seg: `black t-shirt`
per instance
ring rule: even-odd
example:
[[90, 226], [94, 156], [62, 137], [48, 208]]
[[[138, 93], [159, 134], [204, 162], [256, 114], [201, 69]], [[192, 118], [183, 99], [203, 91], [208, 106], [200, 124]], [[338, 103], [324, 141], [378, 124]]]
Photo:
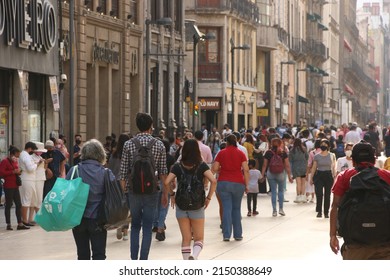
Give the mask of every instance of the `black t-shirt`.
[[175, 158], [170, 154], [168, 152], [167, 157], [167, 161], [166, 159], [167, 164], [167, 168], [169, 172], [171, 170], [171, 168], [175, 162]]
[[[203, 176], [204, 172], [205, 172], [210, 169], [208, 165], [204, 162], [202, 162], [199, 166], [197, 170], [197, 176], [200, 181], [203, 182], [204, 174]], [[180, 166], [181, 163], [175, 163], [172, 167], [171, 172], [176, 175], [178, 181], [182, 180], [181, 179], [182, 173]], [[195, 169], [189, 170], [182, 166], [182, 169], [188, 174], [193, 174], [194, 170]]]
[[61, 175], [60, 172], [60, 165], [63, 160], [65, 160], [65, 158], [63, 154], [58, 150], [53, 150], [51, 151], [46, 151], [48, 152], [41, 154], [42, 158], [46, 159], [53, 158], [53, 161], [48, 164], [48, 168], [52, 171], [55, 177], [59, 177]]

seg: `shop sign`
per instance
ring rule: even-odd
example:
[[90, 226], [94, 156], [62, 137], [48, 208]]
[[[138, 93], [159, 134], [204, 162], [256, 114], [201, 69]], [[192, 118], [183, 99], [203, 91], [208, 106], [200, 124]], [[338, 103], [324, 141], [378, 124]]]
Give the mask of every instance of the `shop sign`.
[[114, 49], [115, 47], [115, 43], [111, 43], [111, 47], [107, 41], [103, 46], [100, 45], [95, 41], [93, 45], [93, 52], [92, 50], [93, 56], [93, 62], [98, 61], [107, 62], [105, 63], [112, 64], [119, 64], [119, 51]]
[[15, 45], [20, 48], [33, 50], [39, 52], [44, 51], [48, 54], [56, 43], [57, 38], [56, 10], [53, 5], [49, 0], [0, 0], [0, 36], [4, 35], [6, 43], [10, 46]]
[[55, 112], [58, 112], [60, 109], [59, 97], [58, 92], [57, 80], [56, 76], [50, 76], [49, 79], [50, 90], [52, 99], [53, 107]]
[[221, 109], [221, 105], [220, 103], [221, 99], [219, 98], [202, 98], [201, 100], [200, 98], [199, 104], [201, 108], [201, 110], [219, 110]]
[[259, 117], [267, 117], [269, 116], [268, 109], [257, 109], [256, 116]]

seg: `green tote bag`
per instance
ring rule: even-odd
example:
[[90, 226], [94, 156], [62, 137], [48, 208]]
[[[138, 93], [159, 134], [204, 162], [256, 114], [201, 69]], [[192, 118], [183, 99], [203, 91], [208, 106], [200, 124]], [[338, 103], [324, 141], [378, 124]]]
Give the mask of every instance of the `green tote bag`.
[[66, 231], [80, 224], [86, 205], [89, 193], [90, 186], [82, 181], [81, 177], [73, 178], [76, 171], [78, 175], [78, 165], [73, 168], [71, 179], [68, 180], [58, 177], [51, 191], [45, 197], [41, 207], [35, 217], [35, 221], [46, 231]]

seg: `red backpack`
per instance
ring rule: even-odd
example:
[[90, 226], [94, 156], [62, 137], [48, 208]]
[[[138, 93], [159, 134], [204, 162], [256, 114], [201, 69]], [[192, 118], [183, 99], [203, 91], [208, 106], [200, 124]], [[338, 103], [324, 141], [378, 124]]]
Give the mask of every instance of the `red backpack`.
[[274, 152], [275, 151], [270, 150], [273, 154], [270, 160], [269, 161], [268, 168], [271, 173], [275, 174], [279, 174], [283, 172], [284, 170], [284, 163], [282, 158], [279, 154]]

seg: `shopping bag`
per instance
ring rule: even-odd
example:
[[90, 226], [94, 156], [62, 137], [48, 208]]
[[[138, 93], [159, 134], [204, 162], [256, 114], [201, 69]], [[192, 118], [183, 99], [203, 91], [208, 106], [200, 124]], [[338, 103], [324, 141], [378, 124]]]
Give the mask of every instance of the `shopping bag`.
[[41, 207], [35, 217], [35, 221], [46, 231], [65, 231], [71, 229], [80, 224], [86, 205], [89, 193], [90, 186], [82, 181], [81, 177], [73, 178], [76, 171], [78, 175], [78, 166], [74, 166], [71, 178], [72, 179], [68, 180], [61, 178], [57, 178], [55, 183], [51, 191], [45, 197]]
[[122, 189], [117, 180], [111, 180], [110, 175], [109, 169], [106, 169], [104, 178], [105, 192], [105, 197], [102, 203], [105, 206], [101, 210], [103, 217], [101, 219], [105, 222], [103, 222], [106, 229], [121, 226], [128, 223], [129, 210], [126, 197]]

